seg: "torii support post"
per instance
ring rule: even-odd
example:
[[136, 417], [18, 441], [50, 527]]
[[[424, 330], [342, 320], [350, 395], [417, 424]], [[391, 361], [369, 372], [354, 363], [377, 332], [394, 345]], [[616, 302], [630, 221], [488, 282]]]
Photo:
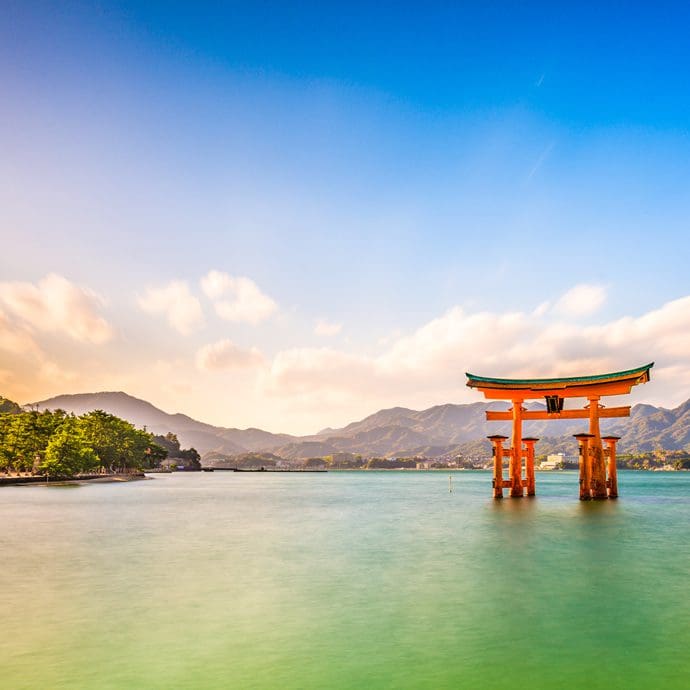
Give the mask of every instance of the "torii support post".
[[494, 435], [486, 437], [493, 443], [494, 468], [493, 485], [493, 499], [499, 499], [503, 498], [503, 472], [502, 468], [503, 462], [503, 443], [508, 437], [501, 435]]
[[616, 444], [620, 437], [616, 436], [606, 436], [601, 439], [607, 444], [608, 460], [608, 479], [607, 483], [608, 487], [608, 494], [609, 498], [618, 498], [617, 479], [616, 452]]
[[574, 435], [578, 442], [579, 446], [579, 467], [580, 473], [579, 477], [580, 487], [580, 500], [591, 500], [591, 460], [589, 452], [589, 443], [593, 436], [587, 433], [582, 433]]
[[511, 453], [509, 479], [511, 483], [510, 492], [511, 497], [523, 497], [522, 468], [522, 457], [523, 453], [522, 440], [522, 400], [513, 400], [513, 426], [511, 442]]
[[606, 468], [600, 434], [599, 417], [599, 396], [589, 396], [589, 417], [590, 425], [589, 432], [592, 436], [589, 442], [589, 449], [591, 460], [591, 497], [594, 499], [606, 499], [608, 496], [606, 482]]
[[534, 467], [535, 451], [535, 443], [540, 439], [532, 437], [527, 437], [522, 439], [526, 447], [526, 474], [527, 496], [535, 496], [536, 492], [535, 471]]

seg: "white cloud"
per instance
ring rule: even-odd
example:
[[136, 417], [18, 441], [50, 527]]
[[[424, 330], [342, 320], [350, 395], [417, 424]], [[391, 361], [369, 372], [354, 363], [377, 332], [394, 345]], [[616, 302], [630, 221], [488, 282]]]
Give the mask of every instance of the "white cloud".
[[27, 322], [6, 313], [0, 308], [0, 350], [3, 364], [7, 364], [10, 368], [0, 370], [0, 382], [5, 388], [4, 393], [14, 399], [20, 400], [31, 391], [47, 382], [56, 387], [72, 385], [78, 375], [66, 367], [52, 361], [36, 340], [32, 332], [32, 326]]
[[554, 311], [510, 312], [503, 313], [481, 312], [469, 313], [457, 307], [406, 335], [399, 337], [376, 356], [359, 356], [328, 348], [296, 348], [279, 352], [273, 360], [263, 383], [267, 392], [280, 396], [306, 395], [332, 397], [336, 394], [349, 401], [367, 399], [369, 409], [392, 404], [422, 406], [440, 402], [477, 400], [476, 394], [465, 387], [465, 372], [506, 377], [575, 375], [621, 370], [657, 360], [650, 385], [639, 393], [643, 399], [676, 404], [690, 397], [690, 300], [688, 296], [636, 317], [626, 317], [585, 327], [572, 323]]
[[29, 355], [37, 357], [41, 354], [40, 348], [29, 331], [27, 326], [18, 322], [0, 309], [0, 349], [6, 352], [18, 355]]
[[143, 296], [138, 297], [138, 303], [141, 309], [148, 313], [157, 314], [164, 314], [171, 326], [180, 333], [184, 335], [189, 335], [198, 327], [203, 324], [203, 314], [199, 300], [191, 294], [188, 284], [184, 281], [173, 281], [162, 287], [148, 288]]
[[606, 290], [602, 285], [586, 284], [579, 284], [570, 289], [559, 299], [554, 308], [559, 313], [570, 316], [586, 316], [595, 313], [604, 303], [606, 299]]
[[541, 303], [532, 311], [532, 315], [536, 317], [541, 317], [548, 312], [551, 306], [551, 302], [545, 301]]
[[246, 277], [235, 277], [223, 272], [213, 270], [201, 279], [201, 285], [204, 292], [214, 303], [215, 310], [219, 317], [228, 321], [256, 324], [264, 320], [276, 311], [277, 305], [274, 300], [260, 290], [254, 281]]
[[50, 273], [35, 284], [27, 282], [0, 282], [0, 302], [16, 321], [33, 330], [64, 334], [80, 342], [100, 344], [110, 340], [113, 334], [111, 326], [99, 312], [104, 301], [92, 290], [76, 285], [62, 276]]
[[278, 353], [273, 360], [268, 377], [265, 381], [267, 388], [273, 393], [289, 395], [317, 391], [359, 391], [367, 381], [371, 382], [374, 366], [371, 360], [328, 348], [292, 348]]
[[317, 336], [328, 337], [334, 336], [341, 332], [342, 328], [342, 323], [330, 322], [321, 318], [315, 325], [314, 332]]
[[199, 369], [205, 371], [212, 371], [236, 369], [247, 369], [259, 366], [264, 362], [263, 357], [259, 350], [255, 348], [244, 349], [238, 346], [227, 338], [215, 343], [209, 344], [199, 349], [196, 356], [196, 364]]
[[76, 372], [69, 370], [50, 360], [41, 361], [38, 373], [39, 379], [50, 381], [53, 386], [63, 386], [72, 384], [80, 378]]

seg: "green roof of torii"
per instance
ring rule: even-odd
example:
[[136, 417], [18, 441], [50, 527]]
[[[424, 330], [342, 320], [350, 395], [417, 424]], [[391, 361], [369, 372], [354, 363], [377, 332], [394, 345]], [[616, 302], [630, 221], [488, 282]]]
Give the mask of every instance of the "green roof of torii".
[[515, 379], [495, 378], [478, 376], [470, 373], [466, 373], [468, 380], [467, 385], [471, 387], [523, 387], [568, 384], [584, 384], [595, 383], [610, 380], [622, 380], [647, 375], [647, 381], [649, 376], [648, 372], [654, 366], [654, 362], [634, 369], [604, 374], [584, 376], [551, 378], [527, 379]]

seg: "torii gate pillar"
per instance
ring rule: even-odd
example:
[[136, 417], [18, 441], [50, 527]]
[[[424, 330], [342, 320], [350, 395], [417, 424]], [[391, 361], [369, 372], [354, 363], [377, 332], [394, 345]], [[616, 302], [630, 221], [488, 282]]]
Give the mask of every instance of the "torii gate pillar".
[[592, 472], [591, 457], [589, 443], [594, 438], [592, 434], [585, 433], [575, 434], [579, 447], [579, 496], [580, 500], [591, 500], [591, 480]]
[[503, 442], [508, 437], [501, 435], [493, 435], [488, 437], [493, 445], [494, 468], [493, 475], [493, 498], [498, 499], [503, 498], [503, 492], [504, 484], [502, 466], [503, 468], [503, 452], [504, 454]]
[[589, 434], [591, 435], [588, 446], [590, 459], [591, 475], [590, 480], [591, 494], [591, 498], [599, 500], [608, 498], [606, 476], [606, 468], [600, 433], [599, 416], [599, 396], [588, 396], [589, 403], [588, 407], [589, 411]]
[[608, 456], [608, 482], [607, 482], [609, 498], [618, 498], [617, 477], [616, 454], [616, 443], [621, 437], [609, 435], [602, 438], [608, 445], [606, 453]]
[[522, 439], [526, 447], [526, 458], [525, 469], [527, 488], [527, 496], [534, 496], [536, 492], [535, 469], [534, 465], [535, 455], [535, 444], [540, 439], [533, 437], [526, 437]]
[[523, 453], [522, 444], [522, 415], [523, 409], [521, 400], [513, 400], [513, 425], [511, 441], [510, 469], [509, 476], [511, 484], [510, 489], [510, 497], [522, 497], [524, 493], [522, 479], [522, 457]]

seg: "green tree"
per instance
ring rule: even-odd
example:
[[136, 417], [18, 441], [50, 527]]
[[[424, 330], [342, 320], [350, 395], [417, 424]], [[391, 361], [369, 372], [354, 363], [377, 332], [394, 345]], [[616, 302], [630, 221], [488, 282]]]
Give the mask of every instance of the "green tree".
[[177, 457], [180, 450], [180, 444], [176, 434], [169, 432], [164, 435], [157, 435], [152, 438], [154, 442], [166, 450], [169, 456], [173, 457]]
[[320, 469], [326, 467], [326, 462], [323, 458], [319, 457], [308, 458], [303, 464], [304, 469]]
[[152, 468], [160, 466], [161, 462], [167, 458], [169, 452], [163, 447], [155, 442], [151, 442], [145, 453], [145, 457], [144, 466], [147, 468]]
[[200, 456], [198, 452], [193, 448], [181, 450], [176, 456], [180, 458], [184, 461], [184, 465], [186, 469], [193, 469], [200, 470], [201, 468]]
[[96, 410], [81, 416], [80, 424], [84, 439], [95, 452], [102, 466], [113, 470], [120, 462], [120, 450], [124, 443], [122, 421], [118, 418], [101, 410]]
[[22, 410], [21, 406], [15, 402], [4, 397], [0, 396], [0, 413], [17, 414], [21, 414]]
[[99, 463], [98, 457], [92, 448], [85, 442], [79, 420], [69, 416], [53, 435], [46, 449], [45, 456], [38, 469], [50, 476], [70, 477], [80, 473], [95, 469]]
[[111, 470], [133, 468], [141, 469], [150, 465], [151, 456], [158, 457], [165, 452], [158, 444], [154, 444], [152, 435], [145, 431], [137, 429], [130, 423], [99, 409], [81, 416], [80, 422], [85, 441], [96, 453], [102, 465]]
[[1, 431], [2, 443], [0, 450], [0, 459], [3, 469], [19, 471], [32, 471], [44, 459], [47, 446], [54, 432], [62, 423], [67, 416], [63, 410], [53, 412], [49, 411], [40, 412], [34, 411], [2, 415]]
[[[111, 469], [146, 468], [158, 465], [167, 454], [166, 449], [155, 443], [150, 433], [137, 429], [127, 421], [101, 411], [95, 411], [77, 418], [61, 410], [40, 412], [33, 410], [20, 412], [0, 412], [0, 471], [46, 471], [54, 475], [69, 476], [75, 473], [92, 469], [100, 465]], [[188, 452], [191, 463], [198, 459], [198, 454], [191, 448]], [[178, 440], [173, 436], [167, 440], [173, 444]]]

